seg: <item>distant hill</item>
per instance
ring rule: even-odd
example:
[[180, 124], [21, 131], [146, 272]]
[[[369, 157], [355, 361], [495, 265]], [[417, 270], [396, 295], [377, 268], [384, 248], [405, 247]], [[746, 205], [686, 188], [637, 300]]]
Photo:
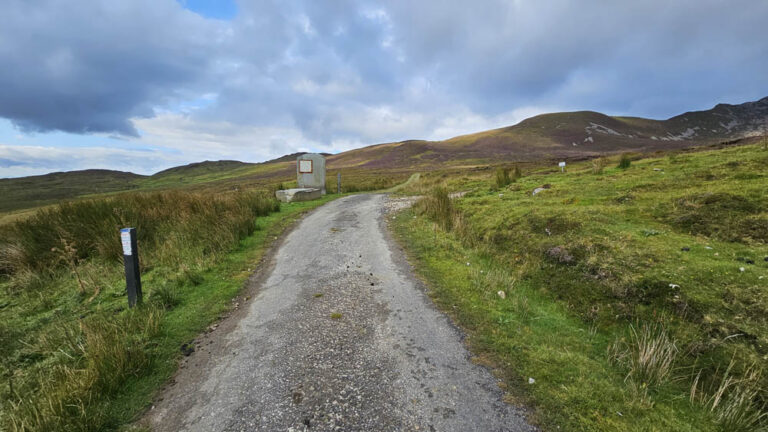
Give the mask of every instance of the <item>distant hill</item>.
[[232, 160], [206, 161], [170, 168], [156, 173], [151, 177], [156, 178], [160, 178], [170, 176], [181, 176], [185, 175], [193, 177], [203, 174], [225, 170], [230, 170], [249, 166], [253, 164]]
[[62, 200], [85, 195], [129, 190], [139, 188], [139, 181], [146, 177], [134, 173], [108, 170], [92, 169], [88, 170], [50, 173], [45, 175], [5, 179], [0, 179], [0, 212], [9, 211], [54, 203]]
[[545, 114], [530, 118], [512, 126], [461, 136], [442, 141], [413, 140], [376, 145], [331, 156], [328, 164], [332, 167], [360, 167], [379, 168], [426, 167], [445, 164], [484, 163], [494, 161], [528, 161], [549, 158], [580, 158], [612, 153], [629, 152], [650, 152], [658, 150], [671, 150], [759, 136], [768, 135], [768, 96], [758, 101], [735, 105], [720, 104], [710, 110], [690, 112], [664, 120], [655, 120], [633, 117], [614, 117], [591, 111], [585, 111]]
[[[584, 111], [543, 114], [522, 121], [516, 125], [456, 137], [442, 141], [411, 140], [373, 145], [333, 155], [326, 154], [328, 170], [352, 173], [403, 172], [462, 166], [484, 165], [508, 161], [533, 161], [557, 158], [576, 159], [623, 152], [651, 152], [659, 150], [672, 150], [739, 140], [768, 135], [768, 96], [758, 101], [736, 105], [720, 104], [709, 110], [688, 112], [665, 120], [610, 116], [598, 112]], [[294, 153], [261, 163], [246, 163], [232, 160], [206, 161], [167, 169], [148, 177], [124, 172], [101, 170], [88, 170], [12, 179], [0, 179], [0, 212], [33, 207], [91, 194], [136, 189], [153, 189], [178, 187], [213, 186], [217, 190], [262, 186], [295, 179], [295, 158], [304, 153]]]

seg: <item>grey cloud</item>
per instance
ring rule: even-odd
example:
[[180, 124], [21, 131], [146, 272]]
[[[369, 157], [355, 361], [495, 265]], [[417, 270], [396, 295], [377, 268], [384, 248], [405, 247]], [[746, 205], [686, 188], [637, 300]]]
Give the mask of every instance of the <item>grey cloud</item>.
[[[373, 142], [430, 136], [437, 130], [455, 130], [449, 124], [488, 124], [482, 121], [460, 122], [458, 116], [506, 119], [515, 109], [542, 107], [597, 110], [612, 113], [662, 117], [724, 101], [739, 102], [768, 95], [768, 2], [707, 0], [618, 2], [604, 0], [531, 2], [510, 0], [462, 1], [361, 0], [319, 1], [241, 0], [237, 17], [229, 22], [208, 20], [182, 9], [175, 1], [148, 0], [121, 2], [12, 1], [4, 5], [0, 39], [0, 72], [0, 114], [25, 130], [62, 130], [75, 133], [104, 132], [135, 135], [135, 119], [156, 116], [154, 108], [215, 93], [216, 103], [188, 114], [199, 124], [289, 128], [323, 146], [338, 142]], [[254, 142], [278, 156], [281, 139], [254, 137]]]
[[[690, 109], [706, 108], [720, 101], [741, 102], [768, 94], [768, 33], [762, 24], [768, 17], [768, 3], [740, 1], [729, 3], [716, 0], [669, 2], [658, 0], [634, 3], [601, 1], [574, 2], [559, 0], [544, 3], [494, 0], [471, 3], [456, 1], [402, 1], [378, 2], [366, 1], [322, 2], [243, 2], [242, 15], [233, 25], [233, 41], [273, 41], [273, 50], [263, 57], [241, 57], [241, 65], [228, 76], [222, 76], [221, 104], [200, 116], [212, 115], [238, 122], [276, 122], [293, 125], [317, 140], [356, 139], [379, 141], [425, 136], [441, 125], [439, 119], [460, 113], [465, 106], [479, 115], [496, 116], [524, 106], [557, 106], [567, 109], [592, 109], [610, 113], [665, 117]], [[401, 113], [422, 113], [424, 120], [403, 137], [402, 132], [380, 135], [382, 129], [371, 125], [371, 136], [358, 127], [350, 127], [349, 117], [357, 114], [359, 121], [376, 121], [364, 113], [385, 106]], [[255, 15], [270, 23], [270, 28], [243, 25]], [[297, 90], [297, 82], [309, 82], [317, 88], [312, 94]], [[422, 82], [428, 86], [417, 92], [411, 91], [412, 84]], [[349, 92], [339, 92], [339, 85], [349, 86]]]
[[57, 130], [75, 133], [110, 132], [125, 135], [138, 135], [129, 118], [153, 116], [153, 106], [186, 96], [184, 91], [194, 91], [199, 79], [207, 73], [209, 60], [214, 52], [218, 29], [216, 24], [183, 9], [177, 3], [147, 0], [115, 1], [10, 0], [3, 3], [0, 27], [0, 116], [10, 119], [23, 131], [44, 131]]

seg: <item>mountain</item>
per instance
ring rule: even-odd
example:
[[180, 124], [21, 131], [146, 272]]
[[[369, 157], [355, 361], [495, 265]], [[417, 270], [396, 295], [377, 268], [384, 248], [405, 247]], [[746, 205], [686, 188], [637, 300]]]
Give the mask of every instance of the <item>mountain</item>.
[[629, 152], [647, 152], [678, 149], [768, 135], [768, 96], [758, 101], [737, 105], [719, 104], [710, 110], [689, 112], [664, 120], [610, 116], [596, 112], [586, 111], [545, 114], [532, 117], [512, 126], [456, 137], [443, 141], [430, 141], [414, 140], [376, 145], [335, 155], [329, 158], [329, 168], [349, 167], [390, 168], [439, 166], [444, 164], [483, 163], [495, 161], [527, 161], [554, 158], [580, 158], [612, 153]]

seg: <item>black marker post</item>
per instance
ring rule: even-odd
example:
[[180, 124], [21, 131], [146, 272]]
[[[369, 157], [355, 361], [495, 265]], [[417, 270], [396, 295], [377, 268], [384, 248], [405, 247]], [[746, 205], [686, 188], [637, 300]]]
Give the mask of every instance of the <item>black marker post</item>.
[[137, 303], [141, 303], [142, 299], [142, 292], [139, 268], [139, 261], [136, 234], [135, 228], [125, 228], [120, 230], [121, 239], [124, 256], [124, 265], [126, 277], [126, 287], [129, 307], [134, 307]]

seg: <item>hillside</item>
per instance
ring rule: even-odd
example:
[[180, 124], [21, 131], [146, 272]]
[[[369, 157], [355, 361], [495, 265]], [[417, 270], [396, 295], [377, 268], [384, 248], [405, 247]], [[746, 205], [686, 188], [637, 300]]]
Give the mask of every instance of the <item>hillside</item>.
[[376, 145], [339, 154], [329, 158], [329, 167], [373, 167], [377, 168], [428, 167], [446, 163], [459, 164], [470, 162], [511, 161], [529, 161], [553, 158], [584, 158], [622, 152], [651, 152], [659, 150], [672, 150], [768, 135], [768, 96], [758, 101], [735, 105], [720, 104], [710, 110], [684, 113], [666, 120], [656, 120], [633, 117], [614, 117], [591, 111], [583, 111], [545, 114], [526, 119], [516, 125], [452, 138], [444, 141], [424, 141], [414, 140]]
[[139, 181], [145, 177], [134, 173], [108, 170], [91, 169], [79, 171], [60, 172], [43, 175], [18, 178], [0, 179], [0, 194], [3, 198], [0, 202], [0, 212], [4, 212], [49, 204], [65, 199], [91, 194], [129, 190], [139, 188]]
[[[621, 166], [618, 157], [572, 163], [564, 173], [552, 166], [525, 167], [520, 178], [500, 183], [494, 169], [426, 173], [400, 192], [427, 197], [390, 222], [437, 305], [449, 312], [468, 333], [467, 340], [479, 360], [499, 371], [508, 389], [516, 389], [516, 400], [529, 400], [545, 430], [640, 431], [765, 431], [768, 426], [768, 320], [768, 284], [768, 198], [767, 145], [756, 144], [712, 150], [651, 155]], [[459, 198], [448, 199], [451, 192], [463, 192]]]
[[[596, 112], [584, 111], [544, 114], [527, 119], [515, 125], [456, 137], [442, 141], [411, 140], [379, 144], [328, 156], [328, 170], [343, 173], [346, 179], [394, 174], [405, 179], [412, 171], [426, 171], [451, 166], [455, 167], [484, 165], [502, 162], [527, 162], [558, 158], [583, 159], [601, 155], [628, 152], [646, 153], [680, 149], [726, 142], [743, 143], [754, 137], [768, 135], [768, 96], [758, 101], [736, 105], [720, 104], [709, 110], [689, 112], [664, 120], [610, 116]], [[181, 187], [210, 187], [216, 190], [262, 187], [294, 180], [295, 160], [299, 152], [261, 163], [247, 163], [236, 161], [206, 161], [167, 169], [148, 177], [114, 171], [90, 170], [13, 179], [0, 179], [0, 193], [4, 198], [0, 206], [0, 212], [34, 207], [91, 194], [136, 189], [163, 189]]]

